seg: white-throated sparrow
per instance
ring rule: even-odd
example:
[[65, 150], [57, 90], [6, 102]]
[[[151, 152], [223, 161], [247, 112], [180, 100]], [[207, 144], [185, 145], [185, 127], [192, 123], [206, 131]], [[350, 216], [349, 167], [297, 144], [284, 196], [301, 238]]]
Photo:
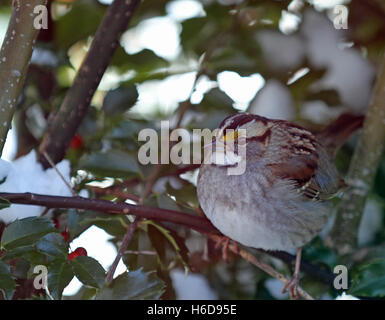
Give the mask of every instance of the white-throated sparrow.
[[[246, 246], [268, 250], [285, 250], [298, 248], [295, 271], [292, 280], [285, 285], [284, 292], [288, 286], [292, 296], [296, 296], [296, 288], [298, 283], [301, 248], [322, 230], [332, 212], [330, 205], [326, 200], [335, 196], [344, 185], [333, 163], [334, 154], [355, 130], [362, 126], [363, 116], [343, 115], [319, 133], [312, 133], [298, 125], [283, 120], [273, 120], [247, 113], [238, 113], [223, 120], [212, 143], [213, 149], [209, 156], [213, 162], [202, 164], [198, 178], [197, 191], [199, 202], [208, 219], [226, 236]], [[227, 169], [236, 163], [216, 162], [216, 153], [221, 153], [230, 139], [234, 144], [234, 148], [229, 148], [236, 154], [230, 158], [245, 162], [245, 172], [240, 175], [229, 175]], [[241, 129], [246, 129], [246, 148], [244, 156], [237, 155], [237, 132]]]

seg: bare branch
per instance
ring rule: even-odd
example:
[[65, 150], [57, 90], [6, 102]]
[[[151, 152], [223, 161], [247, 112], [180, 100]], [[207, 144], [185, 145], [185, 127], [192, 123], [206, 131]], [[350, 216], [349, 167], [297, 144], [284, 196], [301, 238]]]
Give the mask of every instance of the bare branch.
[[[234, 253], [238, 255], [250, 263], [256, 266], [260, 269], [264, 271], [271, 276], [279, 280], [285, 284], [289, 281], [284, 275], [277, 271], [269, 265], [261, 261], [253, 255], [245, 250], [238, 247], [233, 241], [228, 244], [228, 248]], [[299, 286], [297, 289], [300, 296], [307, 300], [313, 300], [315, 299]], [[220, 236], [216, 235], [208, 235], [211, 239], [220, 244]]]
[[357, 238], [358, 230], [367, 196], [372, 186], [379, 162], [384, 149], [385, 137], [385, 54], [379, 71], [370, 106], [365, 119], [362, 132], [356, 147], [350, 166], [346, 182], [351, 188], [346, 191], [338, 207], [335, 224], [327, 240], [327, 244], [337, 249], [340, 254], [347, 254], [352, 252], [357, 246]]
[[42, 164], [44, 168], [48, 168], [49, 164], [43, 155], [44, 150], [56, 164], [64, 158], [67, 149], [84, 117], [87, 113], [89, 105], [94, 94], [110, 61], [118, 46], [121, 34], [125, 31], [140, 0], [115, 0], [109, 7], [96, 33], [89, 50], [80, 68], [72, 86], [68, 91], [61, 106], [52, 123], [49, 127], [40, 146], [40, 156], [39, 160]]
[[9, 130], [19, 95], [22, 89], [35, 42], [40, 30], [34, 27], [34, 20], [37, 16], [34, 12], [35, 7], [46, 4], [46, 0], [24, 0], [22, 1], [14, 1], [12, 13], [5, 38], [4, 38], [0, 54], [0, 150], [1, 156], [7, 134]]
[[207, 233], [215, 233], [219, 234], [219, 232], [207, 219], [189, 214], [170, 210], [139, 205], [134, 205], [123, 202], [113, 202], [100, 199], [91, 199], [80, 197], [73, 197], [53, 196], [28, 193], [0, 193], [0, 197], [8, 200], [12, 203], [36, 205], [44, 206], [50, 208], [67, 208], [91, 210], [108, 213], [112, 215], [135, 215], [139, 217], [161, 221], [166, 221], [187, 226], [200, 232]]
[[[169, 222], [188, 227], [206, 235], [216, 240], [215, 236], [221, 236], [220, 232], [213, 226], [207, 218], [170, 210], [139, 205], [133, 205], [122, 202], [114, 202], [97, 199], [90, 199], [79, 197], [73, 197], [51, 196], [28, 193], [0, 193], [0, 197], [8, 200], [12, 203], [44, 206], [50, 208], [66, 208], [81, 209], [97, 211], [108, 213], [114, 215], [130, 214], [142, 218], [152, 219], [152, 220]], [[320, 270], [317, 266], [313, 265], [306, 261], [302, 261], [301, 266], [301, 270], [327, 284], [331, 285], [331, 279], [334, 279], [334, 275], [324, 270]], [[296, 258], [285, 252], [276, 251], [274, 252], [267, 252], [263, 250], [258, 250], [261, 252], [285, 261], [286, 263], [290, 263]]]
[[107, 284], [111, 283], [113, 279], [114, 274], [121, 258], [124, 254], [136, 230], [140, 218], [136, 217], [135, 221], [127, 227], [127, 230], [123, 238], [116, 257], [115, 257], [114, 261], [109, 270], [106, 279]]

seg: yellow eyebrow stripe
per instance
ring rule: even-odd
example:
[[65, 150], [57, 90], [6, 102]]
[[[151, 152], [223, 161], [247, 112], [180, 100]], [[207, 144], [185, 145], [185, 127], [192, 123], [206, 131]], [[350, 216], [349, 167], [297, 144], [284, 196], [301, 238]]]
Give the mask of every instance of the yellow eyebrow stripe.
[[228, 130], [230, 131], [223, 136], [223, 141], [230, 141], [234, 140], [238, 138], [238, 131], [230, 130]]

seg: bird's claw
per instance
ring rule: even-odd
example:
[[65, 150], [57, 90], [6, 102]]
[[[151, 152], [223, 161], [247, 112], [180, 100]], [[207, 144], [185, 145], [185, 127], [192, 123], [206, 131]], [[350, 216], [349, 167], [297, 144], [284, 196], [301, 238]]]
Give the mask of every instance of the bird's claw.
[[237, 251], [239, 250], [238, 245], [237, 243], [226, 236], [223, 236], [217, 241], [215, 245], [215, 249], [219, 249], [222, 245], [222, 257], [225, 262], [229, 262], [229, 255], [228, 255], [230, 243], [234, 245]]
[[298, 299], [299, 297], [298, 292], [299, 278], [299, 274], [297, 273], [295, 273], [290, 280], [286, 282], [282, 290], [282, 293], [286, 293], [287, 289], [289, 289], [289, 294], [291, 299]]

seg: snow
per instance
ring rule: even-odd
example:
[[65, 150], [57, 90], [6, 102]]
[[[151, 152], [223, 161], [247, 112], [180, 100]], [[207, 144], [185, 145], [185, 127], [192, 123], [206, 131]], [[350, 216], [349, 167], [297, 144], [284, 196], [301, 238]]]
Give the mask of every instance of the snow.
[[223, 71], [217, 75], [218, 88], [227, 93], [227, 95], [235, 101], [234, 108], [244, 111], [257, 92], [260, 90], [265, 82], [263, 78], [260, 74], [253, 74], [249, 76], [245, 77], [241, 77], [238, 73], [231, 71]]
[[269, 279], [267, 279], [264, 283], [265, 288], [266, 288], [273, 297], [280, 300], [287, 299], [289, 298], [289, 294], [287, 293], [282, 293], [283, 286], [284, 286], [282, 282], [280, 280], [273, 278]]
[[178, 0], [172, 1], [167, 3], [166, 7], [166, 11], [168, 16], [178, 21], [183, 21], [190, 18], [199, 17], [205, 16], [205, 12], [203, 7], [201, 3], [197, 1], [193, 0]]
[[289, 89], [283, 84], [277, 80], [273, 79], [269, 79], [266, 83], [264, 87], [260, 90], [255, 98], [251, 103], [248, 111], [251, 113], [256, 114], [270, 118], [276, 119], [293, 120], [294, 116], [294, 104]]
[[337, 299], [334, 300], [360, 300], [360, 299], [354, 296], [346, 294], [347, 293], [343, 292], [342, 295], [341, 295], [335, 298]]
[[171, 60], [176, 58], [180, 54], [181, 50], [179, 38], [179, 35], [181, 31], [181, 25], [170, 17], [166, 16], [162, 17], [157, 17], [144, 20], [135, 27], [129, 29], [122, 35], [121, 42], [124, 48], [128, 54], [134, 54], [146, 48], [154, 51], [159, 56]]
[[173, 284], [175, 291], [177, 300], [197, 300], [195, 299], [204, 300], [214, 300], [219, 299], [217, 295], [210, 286], [206, 278], [202, 275], [195, 273], [189, 273], [187, 276], [184, 271], [175, 269], [170, 272], [170, 274]]
[[343, 42], [344, 31], [335, 29], [332, 23], [323, 15], [312, 10], [306, 10], [303, 23], [301, 27], [301, 33], [305, 39], [304, 45], [306, 46], [307, 56], [311, 64], [319, 68], [326, 67], [328, 71], [324, 76], [317, 84], [317, 88], [328, 89], [336, 89], [339, 93], [341, 97], [342, 103], [350, 107], [356, 111], [360, 110], [368, 105], [371, 91], [371, 85], [374, 75], [374, 68], [356, 49], [350, 48], [340, 49]]
[[[44, 171], [40, 163], [36, 161], [36, 155], [35, 151], [31, 151], [28, 155], [19, 158], [11, 162], [0, 159], [0, 181], [6, 180], [0, 186], [0, 192], [12, 192], [16, 193], [31, 192], [39, 194], [67, 196], [71, 196], [71, 192], [67, 187], [55, 170], [51, 168]], [[0, 211], [0, 220], [6, 223], [9, 223], [15, 220], [33, 216], [39, 216], [46, 209], [40, 206], [20, 205], [13, 204], [9, 207]], [[70, 181], [70, 164], [68, 160], [64, 160], [55, 166], [68, 181]]]
[[56, 67], [58, 64], [58, 59], [51, 51], [37, 47], [33, 50], [31, 59], [31, 63], [36, 65], [48, 67]]
[[297, 35], [292, 35], [288, 36], [272, 30], [262, 30], [256, 34], [256, 39], [261, 46], [263, 54], [269, 67], [276, 71], [292, 69], [300, 65], [305, 55], [305, 49], [303, 45], [303, 40]]
[[[256, 35], [256, 39], [260, 45], [267, 65], [274, 71], [281, 72], [285, 70], [295, 71], [299, 67], [306, 57], [312, 67], [319, 69], [327, 68], [324, 76], [313, 84], [311, 88], [316, 91], [324, 89], [336, 89], [341, 99], [341, 106], [330, 108], [324, 103], [320, 101], [314, 101], [306, 102], [302, 111], [302, 117], [321, 123], [326, 123], [346, 109], [358, 112], [368, 107], [375, 72], [373, 67], [367, 59], [356, 49], [344, 41], [345, 31], [335, 29], [332, 22], [324, 15], [308, 8], [304, 13], [303, 22], [295, 34], [287, 35], [271, 30], [259, 31]], [[257, 95], [250, 107], [250, 112], [269, 117], [292, 120], [293, 114], [292, 99], [289, 91], [275, 79], [269, 79], [264, 87]]]
[[301, 109], [301, 115], [306, 119], [310, 120], [315, 123], [320, 124], [330, 123], [333, 119], [337, 118], [343, 109], [344, 108], [338, 107], [329, 108], [327, 104], [323, 101], [318, 100], [309, 101], [304, 103]]

